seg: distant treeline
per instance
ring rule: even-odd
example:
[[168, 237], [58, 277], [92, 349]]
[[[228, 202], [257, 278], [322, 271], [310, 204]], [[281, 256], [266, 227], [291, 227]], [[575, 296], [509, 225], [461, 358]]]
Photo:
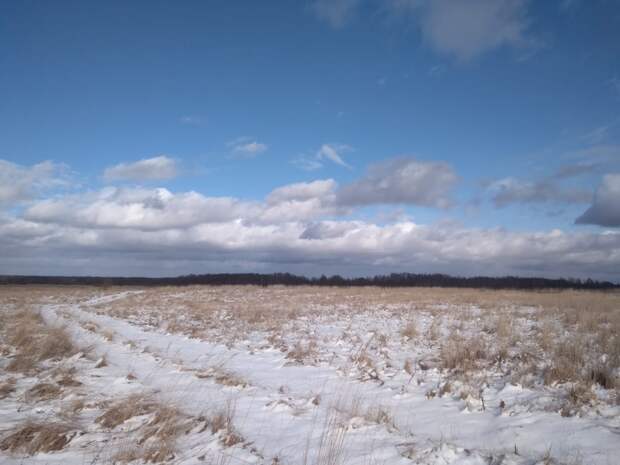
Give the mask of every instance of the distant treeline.
[[601, 290], [620, 289], [620, 285], [605, 281], [573, 279], [555, 279], [506, 276], [507, 277], [456, 277], [443, 274], [427, 274], [395, 273], [371, 277], [347, 278], [338, 275], [307, 278], [287, 273], [259, 274], [254, 273], [233, 273], [229, 274], [193, 274], [175, 277], [159, 278], [133, 277], [101, 277], [79, 276], [74, 277], [48, 276], [0, 276], [0, 284], [53, 284], [57, 285], [130, 286], [159, 286], [172, 285], [176, 286], [195, 285], [258, 285], [262, 286], [277, 285], [297, 286], [301, 285], [318, 286], [341, 286], [420, 287], [442, 287], [504, 289], [592, 289]]

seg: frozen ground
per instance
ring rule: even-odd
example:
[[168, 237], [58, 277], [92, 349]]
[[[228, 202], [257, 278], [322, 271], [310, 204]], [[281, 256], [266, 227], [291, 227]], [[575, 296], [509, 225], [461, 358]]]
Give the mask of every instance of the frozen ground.
[[[618, 394], [620, 351], [620, 295], [581, 292], [529, 293], [434, 289], [201, 287], [144, 289], [110, 289], [46, 287], [7, 287], [0, 290], [2, 336], [0, 378], [0, 463], [82, 464], [156, 462], [242, 464], [457, 464], [518, 465], [551, 464], [620, 465], [620, 400]], [[34, 349], [44, 345], [47, 328], [61, 328], [74, 347], [45, 356]], [[42, 334], [33, 341], [23, 337], [26, 322]], [[36, 364], [16, 363], [27, 357], [36, 357]], [[23, 311], [40, 316], [40, 320], [24, 318]]]

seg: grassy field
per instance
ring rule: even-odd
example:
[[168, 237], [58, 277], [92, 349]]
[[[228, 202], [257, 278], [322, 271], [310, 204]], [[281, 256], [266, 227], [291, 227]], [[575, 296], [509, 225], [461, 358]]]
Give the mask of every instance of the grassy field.
[[60, 286], [5, 286], [0, 288], [0, 458], [2, 463], [91, 464], [159, 462], [185, 464], [457, 464], [517, 465], [554, 464], [611, 465], [620, 463], [620, 294], [578, 291], [530, 292], [411, 288], [403, 289], [226, 286], [222, 287], [100, 288]]

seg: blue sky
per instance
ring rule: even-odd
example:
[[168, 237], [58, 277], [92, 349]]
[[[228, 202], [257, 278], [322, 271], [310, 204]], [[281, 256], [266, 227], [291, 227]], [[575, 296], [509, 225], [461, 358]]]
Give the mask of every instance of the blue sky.
[[[156, 275], [206, 271], [291, 271], [308, 274], [336, 272], [351, 275], [398, 271], [439, 271], [457, 274], [533, 274], [551, 276], [589, 276], [617, 280], [620, 267], [620, 52], [620, 2], [613, 0], [536, 2], [524, 0], [321, 0], [302, 2], [99, 2], [3, 2], [0, 6], [0, 220], [0, 244], [8, 257], [0, 267], [2, 273], [144, 274]], [[232, 199], [225, 216], [208, 208], [224, 198]], [[298, 186], [285, 196], [271, 194], [284, 186]], [[202, 220], [189, 221], [174, 214], [181, 211]]]

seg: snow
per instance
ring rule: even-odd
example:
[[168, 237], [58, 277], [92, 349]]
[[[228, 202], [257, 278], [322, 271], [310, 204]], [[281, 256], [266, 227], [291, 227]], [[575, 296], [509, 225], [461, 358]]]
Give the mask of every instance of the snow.
[[[106, 314], [105, 306], [140, 292], [135, 290], [94, 296], [85, 301], [41, 305], [40, 310], [46, 324], [65, 327], [75, 344], [89, 354], [87, 358], [76, 356], [61, 363], [75, 367], [92, 404], [98, 399], [118, 399], [134, 393], [151, 392], [165, 405], [173, 405], [189, 416], [199, 417], [232, 405], [234, 409], [234, 426], [245, 441], [227, 448], [210, 433], [194, 431], [182, 437], [173, 463], [186, 464], [203, 463], [200, 457], [220, 457], [228, 463], [330, 463], [328, 442], [342, 434], [342, 456], [333, 458], [332, 465], [382, 463], [389, 464], [520, 465], [542, 463], [548, 453], [564, 464], [605, 465], [620, 463], [620, 409], [615, 405], [601, 403], [599, 412], [565, 418], [559, 414], [558, 391], [546, 386], [526, 387], [510, 383], [491, 370], [483, 375], [488, 381], [479, 396], [477, 392], [460, 399], [456, 392], [467, 387], [462, 381], [452, 380], [450, 392], [439, 394], [446, 381], [444, 372], [433, 364], [432, 343], [403, 340], [398, 334], [400, 326], [387, 308], [356, 312], [346, 306], [341, 313], [307, 314], [295, 322], [300, 332], [282, 331], [282, 339], [316, 341], [315, 356], [300, 364], [266, 341], [266, 334], [260, 330], [247, 332], [238, 340], [226, 343], [170, 332], [152, 323], [160, 317], [144, 307], [126, 318]], [[87, 433], [73, 439], [63, 451], [30, 457], [27, 463], [66, 464], [96, 463], [103, 460], [102, 450], [112, 434], [119, 436], [124, 430], [104, 431], [92, 422], [99, 413], [93, 407], [80, 418]], [[31, 406], [26, 413], [20, 399], [12, 395], [0, 402], [1, 427], [3, 431], [28, 416], [49, 418], [56, 411], [54, 404]], [[371, 370], [351, 361], [366, 348], [381, 357]], [[408, 374], [401, 368], [407, 359], [426, 360], [431, 368]], [[433, 315], [420, 314], [415, 322], [422, 332], [432, 324]], [[147, 420], [135, 417], [122, 426], [129, 433]], [[25, 463], [20, 456], [0, 455], [5, 464]], [[441, 304], [434, 310], [446, 315], [455, 310], [450, 304]], [[378, 344], [378, 333], [390, 335], [386, 344]], [[108, 364], [103, 368], [94, 368], [103, 358]], [[102, 334], [103, 328], [114, 336], [109, 340]], [[100, 331], [85, 329], [92, 322]], [[32, 384], [36, 381], [23, 379], [19, 382]], [[477, 307], [471, 313], [476, 319]]]

